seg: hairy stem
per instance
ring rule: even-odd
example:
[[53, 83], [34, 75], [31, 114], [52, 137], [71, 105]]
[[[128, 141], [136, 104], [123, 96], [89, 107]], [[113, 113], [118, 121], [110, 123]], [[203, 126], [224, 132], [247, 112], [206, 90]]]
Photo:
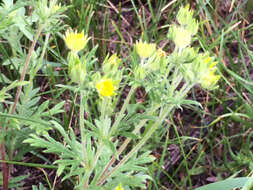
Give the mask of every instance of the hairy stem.
[[80, 123], [79, 124], [81, 136], [82, 146], [83, 153], [84, 159], [85, 167], [88, 167], [88, 162], [86, 152], [86, 144], [84, 128], [85, 127], [84, 124], [84, 93], [82, 90], [80, 93], [80, 105], [79, 120]]
[[[25, 63], [21, 76], [20, 81], [24, 81], [25, 76], [28, 66], [29, 65], [32, 53], [34, 50], [36, 44], [43, 28], [43, 25], [40, 25], [39, 28], [38, 28], [33, 41], [31, 47], [30, 46], [29, 50]], [[22, 87], [23, 86], [19, 86], [17, 89], [16, 95], [15, 97], [15, 101], [11, 111], [11, 114], [14, 114], [19, 98], [21, 93]]]
[[[111, 159], [105, 168], [101, 176], [101, 179], [104, 178], [110, 167], [114, 164], [116, 160], [116, 156], [114, 154]], [[128, 137], [128, 138], [125, 139], [125, 140], [118, 150], [117, 153], [119, 155], [123, 152], [129, 143], [132, 139]], [[139, 124], [136, 127], [133, 132], [133, 134], [137, 134], [139, 131], [145, 124], [148, 120], [146, 119], [142, 120], [141, 120]], [[161, 106], [159, 105], [155, 105], [157, 106], [152, 106], [152, 107], [148, 113], [147, 114], [147, 115], [151, 115]], [[101, 180], [97, 183], [99, 184]]]
[[[2, 165], [2, 169], [3, 181], [3, 190], [7, 190], [8, 188], [8, 165], [5, 163], [0, 164]], [[1, 144], [1, 159], [4, 160], [5, 160], [5, 146], [3, 142]]]
[[[137, 86], [134, 87], [132, 86], [127, 96], [121, 109], [119, 114], [116, 119], [116, 120], [113, 125], [110, 133], [113, 134], [116, 130], [120, 122], [124, 116], [124, 112], [126, 111], [127, 106], [129, 103], [131, 97], [134, 93], [137, 87]], [[116, 160], [116, 159], [115, 155], [113, 155], [110, 161], [105, 168], [101, 176], [104, 176], [108, 170], [113, 164]], [[120, 155], [123, 151], [127, 145], [131, 140], [130, 138], [127, 138], [121, 146], [118, 151], [118, 155]], [[145, 124], [144, 122], [143, 126]]]
[[89, 173], [85, 183], [85, 189], [88, 188], [89, 185], [88, 182], [89, 179], [92, 174], [92, 173], [94, 170], [96, 166], [98, 160], [102, 152], [104, 145], [102, 142], [99, 142], [98, 144], [96, 153], [91, 167], [89, 170]]
[[134, 93], [137, 87], [138, 86], [132, 86], [127, 96], [121, 109], [118, 116], [117, 116], [116, 120], [113, 125], [111, 129], [111, 134], [113, 135], [122, 119], [123, 119], [125, 111], [126, 111], [127, 106], [129, 103], [130, 99]]

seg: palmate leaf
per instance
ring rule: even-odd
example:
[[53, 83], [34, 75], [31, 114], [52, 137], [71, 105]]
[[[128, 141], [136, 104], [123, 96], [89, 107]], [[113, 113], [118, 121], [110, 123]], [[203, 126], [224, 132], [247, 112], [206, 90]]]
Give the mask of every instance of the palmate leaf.
[[116, 171], [115, 172], [107, 182], [104, 187], [107, 190], [115, 188], [119, 183], [135, 188], [137, 187], [141, 188], [145, 188], [145, 184], [147, 179], [151, 179], [151, 177], [147, 175], [144, 174], [147, 169], [145, 165], [154, 161], [154, 157], [150, 156], [151, 152], [147, 151], [137, 157], [137, 154], [131, 157], [131, 158], [128, 162], [123, 165]]
[[115, 188], [118, 184], [129, 185], [127, 186], [133, 187], [130, 189], [140, 188], [145, 189], [146, 187], [145, 182], [146, 184], [147, 180], [152, 180], [152, 178], [150, 176], [146, 175], [141, 172], [136, 173], [138, 174], [134, 174], [131, 172], [127, 173], [121, 173], [116, 176], [118, 177], [116, 177], [111, 180], [106, 184], [104, 185], [104, 189], [107, 190], [111, 190]]
[[23, 86], [29, 84], [29, 82], [27, 81], [23, 81], [21, 82], [17, 81], [13, 81], [11, 84], [6, 87], [3, 87], [0, 91], [0, 102], [2, 102], [7, 98], [11, 96], [8, 94], [7, 93], [8, 91], [19, 86]]
[[[21, 93], [20, 100], [20, 104], [18, 104], [17, 108], [17, 112], [22, 116], [26, 117], [35, 121], [48, 122], [52, 119], [55, 119], [54, 116], [59, 113], [61, 113], [65, 110], [62, 109], [64, 105], [64, 101], [58, 103], [53, 107], [49, 110], [49, 101], [46, 101], [42, 103], [42, 104], [38, 106], [39, 100], [40, 102], [40, 97], [38, 96], [37, 95], [40, 89], [39, 88], [33, 89], [30, 85], [30, 89], [28, 94]], [[23, 126], [27, 126], [36, 131], [37, 134], [41, 134], [51, 129], [50, 127], [43, 125], [42, 125], [38, 122], [28, 121], [24, 121], [26, 122], [22, 122]], [[25, 91], [27, 90], [26, 88]]]
[[20, 103], [17, 108], [18, 112], [23, 116], [25, 116], [32, 117], [30, 116], [39, 117], [46, 117], [50, 118], [54, 115], [61, 113], [64, 111], [62, 108], [64, 104], [64, 101], [60, 102], [50, 109], [48, 108], [49, 102], [50, 101], [47, 101], [43, 102], [39, 107], [38, 105], [40, 98], [40, 96], [37, 96], [38, 92], [39, 92], [40, 88], [36, 88], [34, 89], [30, 89], [29, 93], [27, 94], [21, 93], [20, 98]]
[[58, 154], [61, 159], [60, 159], [54, 162], [58, 164], [59, 164], [59, 169], [58, 167], [57, 172], [58, 176], [62, 174], [62, 173], [66, 167], [70, 167], [70, 173], [69, 171], [67, 176], [66, 174], [63, 179], [64, 180], [72, 176], [78, 175], [76, 173], [76, 171], [80, 169], [84, 172], [84, 169], [80, 167], [83, 162], [84, 164], [84, 159], [82, 149], [82, 145], [76, 139], [76, 137], [71, 127], [70, 132], [70, 138], [61, 125], [54, 121], [51, 121], [51, 122], [54, 126], [61, 134], [64, 138], [64, 140], [66, 143], [65, 149], [69, 149], [67, 150], [71, 152], [71, 155], [63, 153], [61, 154], [58, 153]]
[[[68, 168], [68, 174], [64, 176], [64, 180], [72, 176], [75, 176], [81, 174], [80, 172], [84, 172], [85, 170], [86, 169], [81, 166], [82, 164], [83, 166], [84, 160], [82, 149], [82, 145], [76, 139], [76, 137], [72, 129], [70, 129], [70, 135], [68, 135], [60, 124], [55, 121], [51, 121], [52, 127], [59, 131], [61, 135], [62, 135], [64, 139], [65, 145], [61, 142], [56, 141], [56, 140], [51, 137], [46, 133], [42, 136], [41, 137], [35, 134], [31, 134], [25, 141], [24, 139], [24, 143], [29, 143], [31, 146], [43, 148], [45, 149], [44, 152], [49, 153], [54, 153], [58, 155], [60, 159], [56, 160], [54, 163], [59, 165], [59, 168], [57, 170], [57, 174], [58, 176], [62, 174], [65, 169]], [[92, 156], [91, 160], [94, 156], [94, 152], [90, 145], [90, 148], [87, 148], [87, 154]]]
[[33, 185], [32, 188], [32, 190], [46, 190], [48, 189], [44, 187], [42, 183], [41, 184], [40, 182], [39, 187]]
[[104, 123], [100, 122], [102, 121], [96, 120], [95, 121], [96, 126], [92, 124], [92, 123], [86, 120], [84, 121], [86, 125], [90, 128], [91, 131], [87, 130], [86, 131], [86, 132], [90, 137], [98, 139], [104, 142], [102, 143], [109, 148], [117, 158], [117, 151], [116, 146], [117, 144], [112, 142], [111, 139], [110, 133], [111, 125], [111, 119], [109, 118], [105, 118]]
[[55, 153], [61, 155], [59, 154], [65, 153], [63, 154], [67, 157], [71, 157], [71, 158], [75, 156], [76, 158], [76, 155], [61, 143], [60, 143], [56, 141], [47, 134], [43, 136], [46, 139], [41, 138], [34, 134], [31, 134], [27, 139], [22, 142], [27, 143], [29, 143], [31, 146], [45, 148], [44, 152], [51, 153]]
[[[32, 146], [36, 147], [45, 148], [44, 152], [49, 153], [54, 153], [58, 155], [59, 155], [60, 159], [54, 162], [55, 163], [59, 165], [59, 167], [57, 170], [57, 175], [61, 175], [65, 168], [71, 166], [70, 172], [69, 172], [68, 176], [73, 176], [74, 171], [77, 171], [80, 166], [81, 161], [82, 163], [82, 158], [73, 150], [76, 150], [67, 145], [65, 147], [64, 144], [56, 141], [48, 135], [44, 135], [43, 138], [38, 136], [34, 134], [31, 134], [25, 141], [24, 139], [24, 143], [28, 143]], [[68, 178], [65, 175], [65, 179]]]
[[118, 171], [122, 172], [139, 171], [146, 171], [147, 169], [147, 168], [143, 166], [145, 165], [152, 162], [155, 158], [149, 154], [152, 152], [148, 151], [144, 153], [137, 157], [136, 153], [127, 163], [120, 167]]
[[[25, 178], [29, 177], [29, 175], [23, 175], [16, 177], [12, 177], [12, 178], [8, 184], [8, 187], [11, 188], [21, 188], [23, 185], [24, 184], [23, 181]], [[0, 174], [0, 186], [4, 185], [2, 183], [3, 179], [1, 171]]]
[[[18, 114], [23, 116], [28, 117], [32, 116], [35, 111], [36, 111], [38, 107], [37, 106], [40, 99], [39, 95], [38, 97], [37, 95], [40, 89], [41, 88], [37, 88], [33, 89], [31, 85], [29, 85], [21, 92], [20, 97], [20, 103], [17, 104], [17, 112]], [[26, 88], [30, 88], [29, 91], [29, 93], [25, 94], [24, 91], [29, 90]]]

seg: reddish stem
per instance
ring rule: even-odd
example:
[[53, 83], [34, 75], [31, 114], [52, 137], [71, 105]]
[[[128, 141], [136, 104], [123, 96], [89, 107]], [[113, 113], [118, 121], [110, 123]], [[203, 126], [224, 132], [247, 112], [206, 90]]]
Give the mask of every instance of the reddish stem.
[[[8, 165], [4, 162], [2, 162], [2, 167], [3, 183], [3, 190], [8, 190]], [[1, 159], [4, 160], [5, 160], [5, 148], [4, 143], [1, 143]]]
[[[31, 57], [33, 50], [34, 52], [35, 45], [40, 35], [43, 28], [43, 25], [40, 25], [36, 33], [33, 41], [28, 53], [23, 70], [21, 76], [20, 81], [24, 81], [26, 73]], [[9, 165], [5, 163], [2, 163], [3, 182], [3, 190], [8, 190], [8, 184], [9, 178], [11, 171], [12, 165]], [[11, 112], [11, 114], [14, 114], [16, 109], [17, 104], [21, 93], [22, 87], [23, 86], [18, 86], [16, 94], [15, 99]], [[5, 143], [3, 139], [0, 148], [2, 160], [5, 160]], [[7, 127], [5, 129], [7, 132], [8, 128], [8, 124]], [[10, 158], [12, 158], [12, 155], [10, 155]], [[8, 123], [9, 125], [9, 122]]]

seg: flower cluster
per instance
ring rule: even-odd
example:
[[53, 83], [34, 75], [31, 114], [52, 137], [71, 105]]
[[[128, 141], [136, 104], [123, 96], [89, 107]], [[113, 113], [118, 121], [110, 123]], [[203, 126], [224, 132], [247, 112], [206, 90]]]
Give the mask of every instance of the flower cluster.
[[190, 47], [191, 42], [193, 36], [197, 33], [198, 29], [198, 22], [193, 17], [193, 11], [189, 10], [189, 4], [185, 7], [181, 7], [176, 17], [179, 24], [173, 24], [169, 30], [168, 36], [175, 44], [175, 50], [172, 55], [172, 60], [180, 65], [184, 74], [185, 79], [193, 84], [201, 84], [202, 87], [206, 89], [213, 89], [217, 87], [217, 83], [221, 76], [216, 75], [217, 68], [216, 66], [217, 62], [213, 61], [214, 59], [210, 57], [208, 52], [203, 53], [199, 53], [198, 50]]
[[[156, 49], [156, 44], [147, 42], [142, 40], [136, 41], [135, 48], [137, 54], [140, 58], [140, 64], [136, 64], [133, 71], [136, 81], [144, 81], [149, 73], [158, 71], [161, 73], [167, 73], [166, 70], [171, 61], [176, 62], [181, 66], [185, 79], [195, 84], [198, 83], [204, 88], [209, 89], [215, 88], [220, 76], [216, 74], [217, 67], [216, 66], [217, 62], [213, 61], [213, 58], [209, 57], [207, 53], [202, 54], [190, 46], [193, 36], [198, 32], [198, 22], [193, 17], [193, 11], [189, 10], [189, 5], [180, 9], [176, 17], [178, 22], [172, 25], [168, 33], [168, 37], [174, 41], [175, 45], [175, 51], [169, 56], [160, 48]], [[86, 62], [79, 59], [78, 52], [85, 48], [89, 40], [88, 36], [84, 34], [84, 31], [79, 33], [71, 30], [67, 30], [64, 39], [68, 48], [71, 50], [68, 57], [69, 65], [69, 75], [72, 81], [79, 84], [82, 84], [86, 75]], [[107, 97], [115, 95], [116, 88], [117, 90], [122, 79], [123, 73], [122, 69], [118, 69], [122, 60], [115, 53], [110, 56], [107, 56], [102, 66], [102, 71], [103, 75], [99, 74], [95, 74], [95, 80], [93, 81], [100, 96], [101, 97]], [[58, 7], [54, 8], [58, 10]]]
[[182, 69], [183, 67], [184, 74], [187, 80], [193, 84], [197, 83], [201, 84], [203, 88], [211, 90], [217, 87], [217, 83], [221, 76], [216, 74], [217, 70], [216, 64], [217, 66], [218, 62], [214, 61], [214, 58], [209, 56], [208, 53], [202, 54], [197, 54], [193, 50], [192, 54], [196, 54], [194, 59], [193, 62], [189, 63], [183, 64]]
[[57, 12], [61, 7], [60, 3], [59, 5], [57, 4], [55, 5], [54, 6], [52, 10], [53, 10], [53, 13]]
[[169, 30], [168, 37], [173, 40], [175, 44], [177, 49], [179, 49], [179, 51], [185, 48], [190, 45], [192, 38], [197, 32], [198, 30], [198, 25], [197, 21], [193, 18], [193, 11], [190, 11], [189, 9], [189, 5], [185, 6], [187, 7], [181, 7], [176, 17], [179, 24], [180, 25], [173, 24]]
[[121, 80], [122, 74], [120, 70], [119, 69], [119, 65], [120, 67], [121, 60], [117, 55], [115, 52], [113, 55], [111, 55], [108, 59], [108, 55], [104, 62], [102, 66], [103, 72], [106, 76], [107, 77], [111, 77], [115, 79], [116, 80]]
[[153, 72], [151, 71], [163, 70], [164, 66], [166, 67], [166, 54], [160, 47], [157, 51], [156, 46], [156, 44], [152, 43], [142, 42], [144, 41], [140, 40], [136, 42], [135, 47], [137, 53], [141, 60], [140, 64], [136, 65], [134, 69], [135, 80], [140, 81], [144, 80], [148, 73]]

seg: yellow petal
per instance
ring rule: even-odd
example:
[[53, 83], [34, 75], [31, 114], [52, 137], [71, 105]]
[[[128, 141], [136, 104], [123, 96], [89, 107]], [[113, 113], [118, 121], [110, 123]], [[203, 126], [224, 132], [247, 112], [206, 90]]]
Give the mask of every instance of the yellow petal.
[[210, 89], [214, 88], [216, 84], [220, 78], [222, 76], [217, 75], [212, 71], [207, 72], [205, 75], [204, 75], [201, 77], [200, 82], [203, 88]]
[[68, 48], [73, 51], [76, 52], [78, 52], [83, 49], [86, 45], [89, 39], [87, 36], [88, 35], [84, 35], [84, 31], [80, 32], [82, 33], [73, 32], [68, 30], [65, 35], [65, 38], [64, 39]]
[[140, 41], [136, 43], [136, 50], [139, 56], [143, 59], [150, 57], [155, 51], [156, 49], [156, 44], [152, 43], [142, 42], [140, 39]]
[[116, 190], [124, 190], [124, 189], [120, 183], [115, 189]]
[[99, 94], [99, 95], [107, 97], [115, 95], [115, 89], [112, 79], [102, 79], [102, 80], [96, 83], [96, 88]]

